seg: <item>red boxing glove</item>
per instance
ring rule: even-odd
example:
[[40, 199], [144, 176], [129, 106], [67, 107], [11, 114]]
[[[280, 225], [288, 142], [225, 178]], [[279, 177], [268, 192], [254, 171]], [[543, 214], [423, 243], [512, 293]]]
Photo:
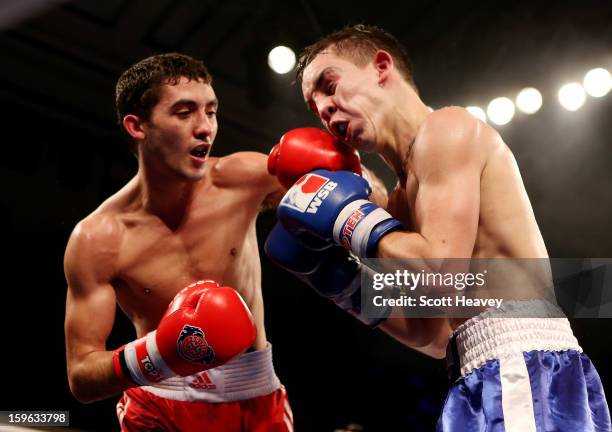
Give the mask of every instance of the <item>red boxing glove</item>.
[[348, 170], [361, 175], [362, 171], [358, 151], [339, 141], [326, 131], [317, 128], [307, 127], [291, 130], [282, 136], [279, 143], [272, 148], [268, 160], [268, 171], [277, 177], [279, 181], [284, 187], [289, 188], [302, 176], [316, 169], [326, 169], [331, 171]]
[[138, 385], [150, 385], [175, 375], [186, 376], [221, 365], [247, 350], [255, 340], [256, 330], [251, 313], [239, 294], [233, 288], [220, 286], [214, 281], [199, 281], [191, 284], [179, 292], [170, 304], [157, 329], [115, 351], [114, 366], [117, 376], [125, 382]]

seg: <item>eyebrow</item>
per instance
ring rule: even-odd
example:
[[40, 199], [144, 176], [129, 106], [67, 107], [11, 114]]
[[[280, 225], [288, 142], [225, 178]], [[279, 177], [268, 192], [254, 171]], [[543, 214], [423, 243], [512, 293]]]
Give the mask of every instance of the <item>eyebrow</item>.
[[[176, 109], [177, 107], [184, 106], [197, 106], [197, 102], [191, 99], [187, 99], [183, 98], [184, 99], [180, 99], [172, 104], [170, 108], [172, 109]], [[207, 108], [214, 107], [218, 107], [219, 103], [218, 99], [216, 98], [215, 98], [205, 104]]]
[[322, 87], [323, 83], [327, 78], [325, 76], [327, 72], [336, 70], [336, 68], [332, 67], [327, 67], [320, 71], [316, 78], [315, 83], [311, 90], [310, 90], [308, 99], [305, 100], [306, 105], [310, 108], [310, 99], [312, 98], [312, 94], [317, 90], [318, 90]]

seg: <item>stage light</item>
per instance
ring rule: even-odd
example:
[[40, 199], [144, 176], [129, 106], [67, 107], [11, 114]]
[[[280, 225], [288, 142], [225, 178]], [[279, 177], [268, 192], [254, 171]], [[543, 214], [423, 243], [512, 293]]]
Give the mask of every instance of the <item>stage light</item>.
[[534, 114], [541, 108], [542, 104], [542, 96], [540, 92], [536, 89], [532, 87], [528, 87], [521, 90], [518, 95], [516, 99], [516, 105], [518, 109], [524, 113], [529, 114]]
[[487, 108], [487, 115], [490, 120], [494, 123], [498, 125], [504, 125], [510, 122], [513, 117], [515, 112], [514, 103], [508, 98], [504, 97], [500, 97], [495, 99], [490, 102]]
[[561, 87], [558, 93], [558, 98], [561, 105], [567, 110], [571, 111], [575, 111], [582, 107], [585, 101], [586, 97], [585, 92], [582, 86], [578, 83], [568, 83]]
[[594, 97], [603, 97], [612, 89], [612, 76], [608, 70], [601, 68], [591, 69], [585, 76], [583, 83], [586, 93]]
[[268, 56], [268, 64], [272, 70], [278, 74], [284, 74], [292, 70], [295, 65], [296, 61], [296, 57], [294, 52], [290, 48], [283, 46], [277, 46], [271, 50]]

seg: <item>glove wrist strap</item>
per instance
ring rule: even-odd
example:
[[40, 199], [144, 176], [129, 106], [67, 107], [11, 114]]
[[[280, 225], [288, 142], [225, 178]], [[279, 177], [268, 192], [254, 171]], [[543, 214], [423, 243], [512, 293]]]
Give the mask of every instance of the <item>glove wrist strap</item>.
[[[375, 247], [381, 237], [391, 229], [398, 229], [402, 225], [397, 221], [385, 210], [379, 207], [376, 204], [364, 199], [354, 201], [345, 206], [336, 219], [333, 230], [333, 238], [356, 255], [362, 258], [367, 257], [375, 251]], [[373, 235], [373, 231], [378, 225], [388, 220], [392, 220], [397, 223], [389, 224], [389, 229], [386, 229], [381, 232], [377, 232]]]
[[168, 367], [162, 358], [157, 348], [156, 335], [157, 331], [155, 330], [143, 337], [127, 344], [124, 349], [125, 363], [131, 379], [139, 385], [149, 385], [157, 383], [176, 374]]

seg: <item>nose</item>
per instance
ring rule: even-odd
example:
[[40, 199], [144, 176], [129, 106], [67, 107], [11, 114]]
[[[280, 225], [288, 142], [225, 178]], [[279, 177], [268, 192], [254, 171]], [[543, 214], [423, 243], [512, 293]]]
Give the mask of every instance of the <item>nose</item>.
[[332, 98], [333, 97], [328, 97], [330, 96], [319, 99], [317, 109], [319, 113], [320, 118], [326, 123], [330, 121], [333, 114], [337, 109]]
[[194, 131], [194, 136], [199, 140], [208, 142], [212, 139], [216, 126], [216, 119], [208, 117], [206, 113], [202, 113], [199, 117], [196, 127]]

